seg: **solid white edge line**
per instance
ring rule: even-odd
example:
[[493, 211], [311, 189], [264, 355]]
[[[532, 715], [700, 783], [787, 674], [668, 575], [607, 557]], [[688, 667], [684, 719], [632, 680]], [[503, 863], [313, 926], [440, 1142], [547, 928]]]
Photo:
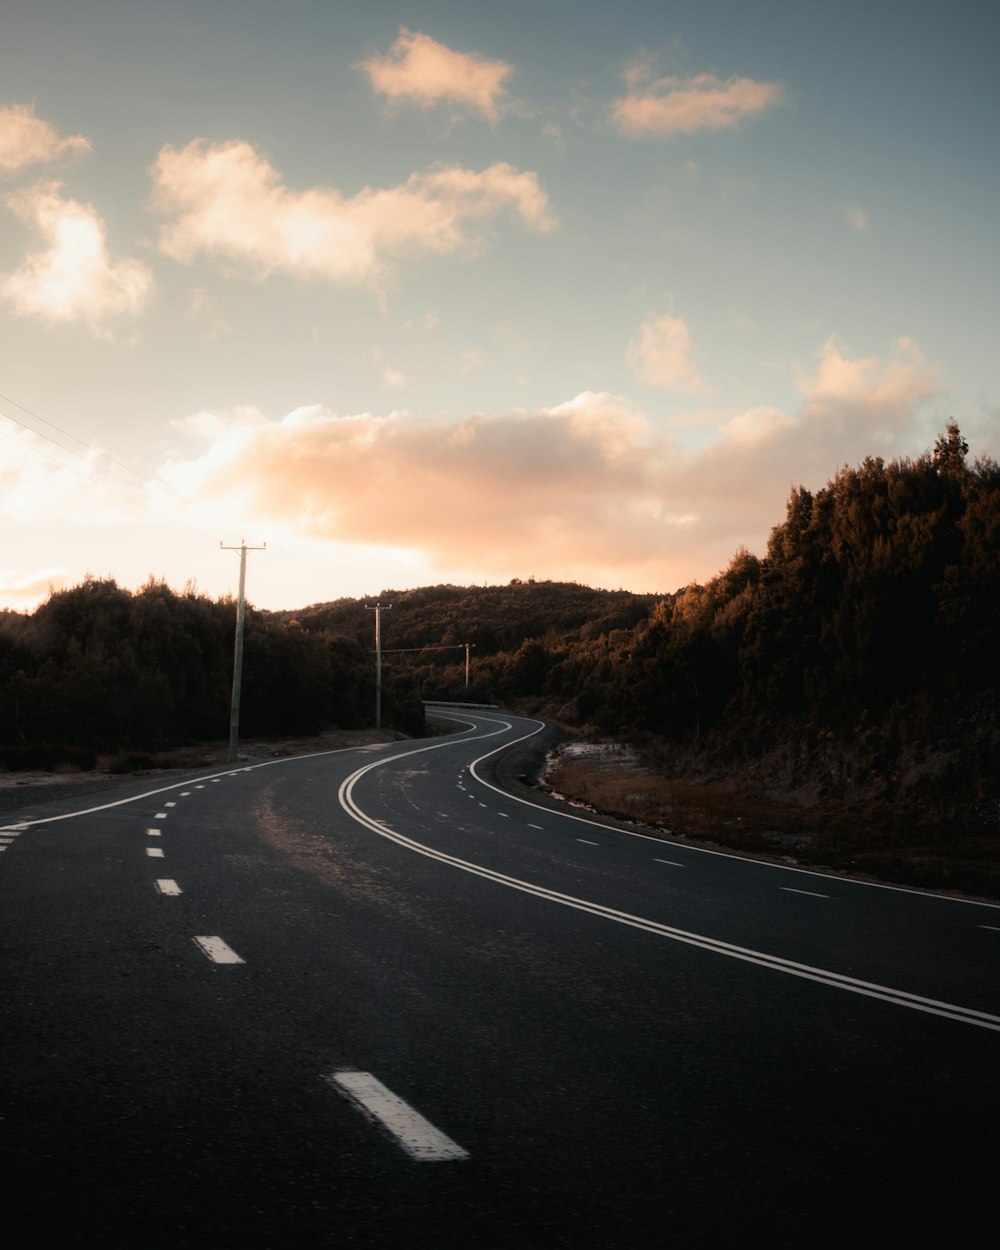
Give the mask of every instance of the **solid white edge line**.
[[797, 894], [826, 899], [830, 897], [829, 895], [821, 894], [816, 892], [797, 889], [792, 887], [779, 887], [780, 890], [784, 892], [792, 892]]
[[[867, 881], [753, 858], [749, 856], [711, 849], [635, 830], [607, 824], [597, 819], [545, 806], [502, 789], [485, 780], [477, 771], [477, 767], [492, 756], [535, 735], [545, 728], [544, 722], [535, 722], [538, 727], [519, 738], [503, 744], [473, 761], [469, 767], [469, 772], [480, 784], [510, 800], [557, 817], [575, 821], [599, 828], [668, 846], [675, 845], [689, 852], [736, 860], [770, 870], [818, 877], [825, 880], [859, 888], [877, 889], [914, 895], [923, 898], [1000, 910], [1000, 903], [983, 900], [951, 897], [928, 891], [879, 882]], [[460, 719], [454, 716], [447, 719]]]
[[369, 1119], [383, 1127], [410, 1158], [419, 1162], [459, 1161], [469, 1158], [468, 1152], [439, 1130], [411, 1106], [392, 1092], [371, 1073], [352, 1070], [339, 1070], [323, 1077]]
[[[900, 1006], [1000, 1032], [1000, 1016], [869, 982], [680, 929], [527, 882], [446, 854], [391, 830], [362, 811], [352, 799], [354, 785], [370, 771], [401, 757], [396, 756], [373, 762], [359, 769], [342, 783], [338, 795], [341, 806], [355, 820], [372, 831], [417, 853], [510, 888], [578, 910], [711, 952]], [[433, 746], [421, 750], [437, 749]]]

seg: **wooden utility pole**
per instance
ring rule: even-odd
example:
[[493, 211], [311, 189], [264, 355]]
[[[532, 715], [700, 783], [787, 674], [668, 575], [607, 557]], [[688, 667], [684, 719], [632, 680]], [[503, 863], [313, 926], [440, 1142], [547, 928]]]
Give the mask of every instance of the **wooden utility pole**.
[[378, 603], [374, 605], [365, 605], [367, 610], [375, 611], [376, 635], [376, 708], [375, 725], [376, 729], [381, 729], [381, 657], [382, 653], [381, 642], [381, 611], [386, 610], [391, 610], [392, 605], [384, 605]]
[[220, 541], [220, 549], [240, 551], [240, 563], [239, 588], [235, 634], [234, 662], [230, 717], [229, 762], [237, 762], [238, 755], [239, 718], [243, 653], [243, 641], [245, 614], [245, 592], [246, 558], [247, 552], [253, 550], [266, 550], [266, 544], [260, 547], [247, 547], [244, 540], [239, 547], [226, 547]]

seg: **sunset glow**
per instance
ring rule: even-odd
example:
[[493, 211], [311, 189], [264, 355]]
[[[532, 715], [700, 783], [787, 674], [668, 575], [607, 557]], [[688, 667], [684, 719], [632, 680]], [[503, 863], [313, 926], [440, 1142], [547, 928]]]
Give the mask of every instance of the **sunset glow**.
[[741, 544], [761, 555], [793, 485], [821, 486], [845, 463], [925, 453], [952, 417], [976, 454], [1000, 455], [996, 137], [1000, 115], [989, 6], [762, 4], [581, 4], [572, 16], [558, 5], [239, 3], [159, 5], [37, 0], [0, 19], [0, 486], [0, 606], [24, 610], [90, 572], [136, 588], [151, 576], [216, 595], [234, 592], [238, 562], [219, 543], [268, 544], [251, 562], [247, 595], [258, 607], [281, 608], [438, 582], [481, 583], [531, 576], [658, 593], [714, 576]]

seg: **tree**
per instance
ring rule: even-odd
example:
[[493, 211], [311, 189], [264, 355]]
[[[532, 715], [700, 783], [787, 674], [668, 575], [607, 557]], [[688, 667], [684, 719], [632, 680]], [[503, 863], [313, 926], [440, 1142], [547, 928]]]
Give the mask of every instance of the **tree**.
[[967, 471], [965, 458], [969, 450], [968, 444], [962, 435], [956, 421], [952, 419], [946, 423], [946, 432], [936, 440], [933, 455], [933, 464], [938, 473], [944, 476], [959, 477], [964, 476]]

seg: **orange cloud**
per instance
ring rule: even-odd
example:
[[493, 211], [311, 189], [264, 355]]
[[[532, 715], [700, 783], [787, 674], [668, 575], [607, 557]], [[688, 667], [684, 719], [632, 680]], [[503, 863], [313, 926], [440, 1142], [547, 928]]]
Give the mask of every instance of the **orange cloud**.
[[717, 440], [699, 452], [685, 453], [669, 434], [622, 397], [587, 391], [554, 408], [470, 416], [451, 425], [404, 412], [339, 416], [321, 407], [301, 408], [276, 421], [254, 410], [200, 415], [185, 424], [194, 451], [170, 463], [163, 476], [171, 489], [227, 515], [251, 516], [270, 533], [396, 550], [407, 546], [439, 570], [476, 569], [492, 578], [524, 574], [667, 591], [722, 569], [740, 544], [762, 552], [771, 527], [780, 521], [791, 485], [821, 486], [843, 462], [855, 462], [874, 450], [899, 455], [921, 449], [920, 407], [934, 390], [934, 376], [912, 345], [898, 346], [889, 361], [852, 360], [828, 344], [816, 375], [803, 382], [807, 399], [795, 415], [767, 406], [719, 415]]
[[145, 265], [134, 259], [112, 260], [108, 252], [103, 221], [92, 205], [61, 197], [61, 183], [54, 182], [37, 185], [6, 197], [5, 202], [12, 211], [35, 227], [43, 237], [44, 247], [28, 254], [16, 272], [0, 276], [0, 298], [19, 315], [57, 322], [85, 322], [96, 334], [106, 334], [108, 324], [116, 318], [138, 316], [149, 299], [153, 286], [152, 274]]
[[35, 115], [33, 106], [25, 105], [0, 106], [0, 172], [12, 173], [36, 164], [52, 162], [64, 156], [76, 154], [91, 149], [91, 141], [82, 135], [61, 138], [53, 126]]
[[505, 80], [513, 73], [513, 67], [502, 61], [488, 59], [478, 53], [460, 53], [424, 34], [401, 28], [388, 56], [375, 56], [357, 65], [366, 74], [374, 90], [392, 101], [411, 103], [426, 109], [444, 102], [465, 106], [495, 123], [503, 108], [506, 91]]
[[678, 393], [694, 394], [703, 393], [708, 389], [703, 382], [692, 354], [689, 329], [684, 319], [668, 315], [648, 317], [627, 348], [627, 362], [639, 377], [650, 386]]
[[535, 175], [500, 161], [478, 172], [451, 165], [436, 166], [424, 173], [415, 173], [402, 185], [386, 189], [366, 188], [349, 199], [329, 187], [293, 192], [281, 186], [279, 173], [248, 142], [236, 141], [213, 145], [197, 139], [180, 150], [164, 146], [153, 167], [153, 208], [175, 219], [160, 229], [159, 250], [185, 264], [201, 253], [260, 281], [275, 272], [357, 286], [380, 286], [394, 262], [403, 257], [454, 252], [482, 242], [472, 227], [504, 210], [512, 211], [529, 228], [545, 232], [554, 225], [547, 198]]
[[28, 574], [16, 576], [9, 570], [0, 569], [0, 597], [6, 602], [22, 603], [25, 609], [46, 597], [51, 591], [61, 589], [67, 584], [71, 573], [64, 567], [58, 566], [34, 571]]
[[625, 74], [628, 92], [613, 103], [611, 117], [621, 134], [630, 138], [665, 137], [707, 130], [733, 129], [746, 119], [760, 114], [784, 101], [784, 92], [780, 85], [741, 78], [722, 80], [711, 74], [702, 74], [686, 79], [674, 77], [656, 78], [647, 61], [638, 61]]

